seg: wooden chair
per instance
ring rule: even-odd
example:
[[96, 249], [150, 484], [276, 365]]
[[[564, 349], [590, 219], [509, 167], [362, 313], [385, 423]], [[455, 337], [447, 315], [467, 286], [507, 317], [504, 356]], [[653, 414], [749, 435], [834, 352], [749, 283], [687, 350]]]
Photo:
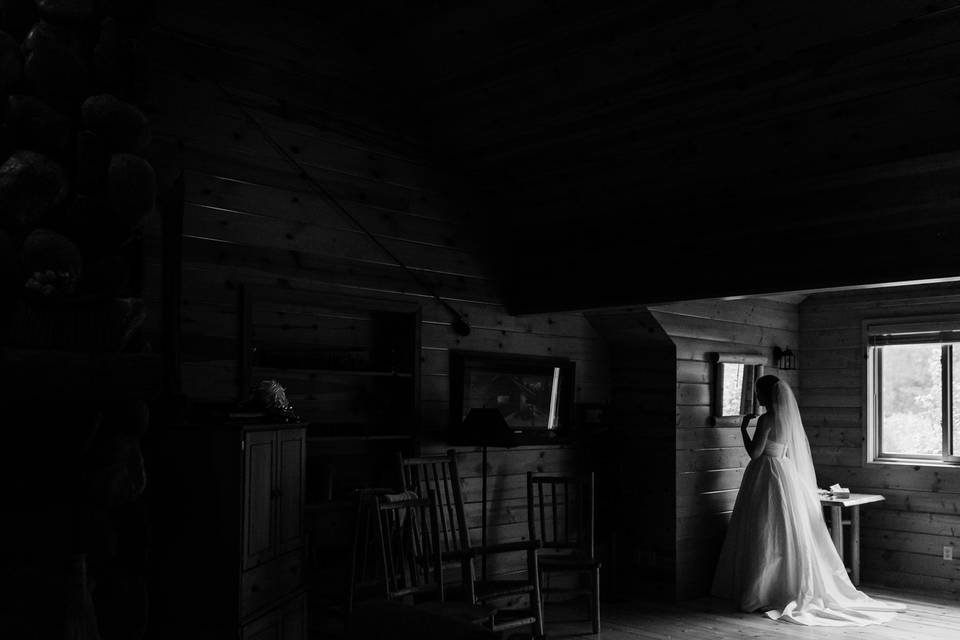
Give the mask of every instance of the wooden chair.
[[[595, 555], [594, 538], [595, 519], [594, 510], [594, 472], [584, 476], [547, 474], [527, 472], [527, 504], [529, 536], [541, 540], [539, 566], [542, 576], [543, 592], [563, 592], [589, 596], [589, 606], [594, 634], [600, 632], [599, 573], [601, 562]], [[588, 588], [560, 589], [548, 589], [547, 575], [564, 573], [587, 576], [589, 581]]]
[[[444, 575], [449, 575], [450, 570], [459, 569], [458, 581], [463, 591], [460, 597], [468, 602], [480, 604], [504, 597], [523, 596], [528, 598], [529, 606], [525, 609], [498, 610], [494, 631], [499, 631], [529, 625], [533, 633], [541, 639], [544, 635], [543, 618], [537, 550], [540, 546], [536, 539], [480, 546], [471, 544], [467, 526], [455, 452], [451, 450], [445, 455], [398, 459], [404, 489], [424, 496], [432, 492], [437, 496], [438, 516], [438, 536], [441, 546], [441, 555], [447, 570]], [[485, 556], [506, 553], [525, 553], [527, 568], [525, 576], [518, 579], [486, 579], [477, 577], [476, 560]]]
[[[411, 492], [396, 494], [379, 494], [375, 496], [377, 516], [376, 522], [382, 566], [384, 594], [387, 600], [402, 601], [441, 616], [481, 625], [494, 630], [496, 608], [472, 603], [446, 600], [442, 576], [443, 562], [441, 557], [436, 499], [432, 491], [427, 498], [414, 497]], [[465, 556], [462, 562], [469, 562]]]
[[377, 536], [378, 527], [376, 523], [378, 515], [377, 502], [378, 496], [394, 493], [397, 489], [385, 488], [360, 488], [354, 490], [352, 497], [354, 504], [353, 538], [351, 546], [351, 556], [347, 579], [345, 609], [346, 618], [350, 619], [353, 613], [355, 602], [369, 597], [375, 594], [379, 595], [384, 578], [380, 561], [377, 557], [379, 540]]

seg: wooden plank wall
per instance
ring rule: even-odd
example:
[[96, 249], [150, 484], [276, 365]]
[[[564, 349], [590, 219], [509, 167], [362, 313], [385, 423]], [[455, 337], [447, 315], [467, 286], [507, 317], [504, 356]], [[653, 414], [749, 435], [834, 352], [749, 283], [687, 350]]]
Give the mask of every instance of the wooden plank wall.
[[605, 571], [615, 571], [610, 587], [618, 591], [661, 597], [674, 591], [676, 550], [675, 527], [676, 492], [674, 480], [676, 469], [673, 453], [676, 374], [676, 349], [655, 318], [642, 308], [589, 313], [590, 320], [606, 338], [610, 346], [612, 386], [608, 437], [598, 445], [598, 488], [610, 514], [606, 526], [613, 531], [615, 550], [613, 562], [605, 561]]
[[[799, 314], [795, 304], [763, 299], [746, 299], [734, 301], [694, 301], [651, 307], [650, 311], [676, 346], [675, 442], [676, 462], [676, 598], [683, 599], [700, 596], [709, 592], [716, 561], [748, 457], [743, 448], [738, 427], [717, 427], [710, 424], [714, 372], [710, 357], [711, 352], [755, 353], [767, 356], [773, 364], [772, 349], [774, 345], [797, 351], [799, 342]], [[779, 375], [796, 389], [798, 381], [797, 371], [779, 371], [771, 366], [766, 371]]]
[[864, 406], [865, 362], [861, 333], [863, 319], [960, 313], [960, 285], [949, 284], [932, 286], [892, 288], [812, 295], [800, 304], [801, 338], [801, 410], [812, 446], [820, 487], [838, 482], [854, 491], [884, 494], [886, 502], [862, 508], [862, 581], [898, 587], [931, 590], [956, 597], [960, 594], [960, 562], [942, 560], [942, 545], [960, 543], [960, 473], [953, 469], [912, 466], [864, 464], [865, 410]]
[[[330, 95], [331, 109], [325, 111], [326, 89], [334, 85], [328, 76], [308, 77], [301, 67], [289, 65], [303, 31], [292, 13], [273, 12], [271, 29], [261, 30], [257, 21], [225, 26], [195, 3], [160, 13], [160, 26], [150, 37], [155, 89], [150, 115], [155, 134], [176, 139], [182, 147], [187, 192], [183, 242], [184, 392], [195, 399], [232, 400], [236, 393], [237, 284], [244, 283], [278, 292], [285, 301], [264, 300], [260, 313], [310, 313], [309, 305], [298, 301], [300, 296], [408, 302], [420, 307], [422, 424], [431, 442], [426, 451], [442, 451], [449, 404], [449, 349], [459, 349], [567, 357], [576, 361], [576, 402], [606, 401], [610, 394], [607, 345], [582, 314], [570, 313], [509, 317], [479, 254], [467, 243], [473, 229], [461, 211], [470, 194], [452, 192], [446, 177], [426, 159], [415, 143], [386, 131], [330, 115], [347, 102], [343, 95]], [[561, 471], [572, 467], [576, 451], [568, 447], [542, 446], [490, 452], [491, 540], [509, 540], [525, 537], [525, 512], [521, 507], [523, 474], [528, 470]], [[242, 113], [240, 104], [355, 216], [462, 314], [473, 330], [462, 338], [450, 329], [450, 314], [421, 290], [409, 277], [351, 223], [308, 189], [298, 171], [287, 164]], [[471, 524], [479, 524], [479, 453], [464, 449], [461, 459]], [[148, 231], [151, 280], [159, 281], [159, 231]], [[328, 55], [349, 61], [351, 51], [332, 49]], [[332, 40], [316, 37], [317, 45], [330, 49]], [[304, 92], [312, 88], [314, 101], [306, 105]], [[299, 103], [297, 118], [283, 116]], [[227, 98], [217, 84], [225, 86], [234, 98]], [[159, 298], [149, 308], [159, 310]], [[159, 312], [151, 320], [157, 327]]]

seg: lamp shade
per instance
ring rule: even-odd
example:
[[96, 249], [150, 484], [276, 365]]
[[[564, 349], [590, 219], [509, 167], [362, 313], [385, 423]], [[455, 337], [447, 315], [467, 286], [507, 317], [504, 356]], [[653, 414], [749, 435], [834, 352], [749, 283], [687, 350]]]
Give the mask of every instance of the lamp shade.
[[519, 443], [516, 435], [506, 422], [501, 412], [495, 408], [471, 408], [456, 435], [455, 444], [463, 445], [513, 447]]

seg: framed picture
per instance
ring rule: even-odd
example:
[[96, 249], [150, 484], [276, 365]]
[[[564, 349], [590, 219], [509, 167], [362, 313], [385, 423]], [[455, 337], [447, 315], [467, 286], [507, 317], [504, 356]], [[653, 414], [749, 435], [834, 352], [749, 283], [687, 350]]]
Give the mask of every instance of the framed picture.
[[569, 359], [453, 350], [450, 354], [450, 426], [453, 431], [461, 426], [466, 416], [472, 408], [498, 408], [509, 428], [522, 437], [553, 436], [571, 427], [575, 364]]

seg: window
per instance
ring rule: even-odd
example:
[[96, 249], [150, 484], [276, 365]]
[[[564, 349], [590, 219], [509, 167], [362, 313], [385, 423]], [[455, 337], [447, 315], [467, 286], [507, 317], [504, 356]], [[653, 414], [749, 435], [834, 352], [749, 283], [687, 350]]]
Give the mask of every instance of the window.
[[883, 462], [936, 463], [960, 464], [960, 320], [891, 323], [870, 321], [864, 324], [867, 347], [867, 385], [868, 461]]

